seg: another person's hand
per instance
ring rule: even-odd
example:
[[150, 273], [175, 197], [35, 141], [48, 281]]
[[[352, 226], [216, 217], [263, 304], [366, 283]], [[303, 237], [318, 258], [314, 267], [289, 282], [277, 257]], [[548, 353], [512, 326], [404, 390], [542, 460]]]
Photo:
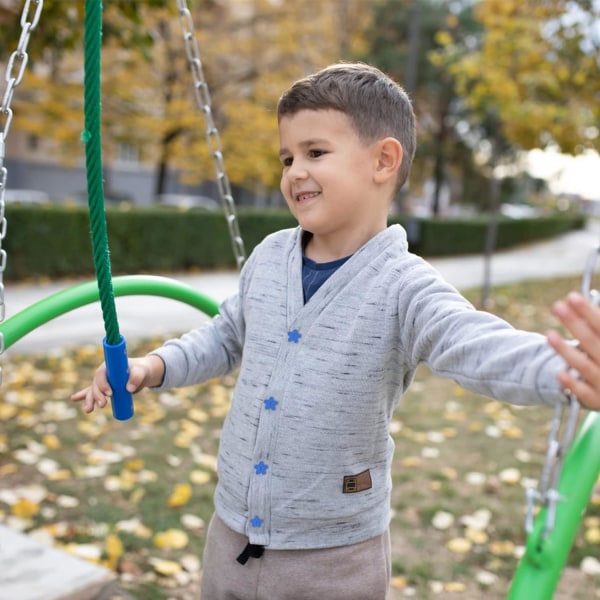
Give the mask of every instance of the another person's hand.
[[581, 404], [592, 410], [600, 410], [600, 308], [593, 305], [580, 294], [573, 291], [565, 300], [556, 302], [552, 311], [577, 342], [577, 344], [569, 343], [557, 331], [550, 331], [547, 335], [548, 342], [565, 360], [568, 366], [566, 370], [560, 372], [558, 378], [561, 385], [575, 395]]
[[[126, 388], [128, 392], [135, 393], [146, 387], [154, 387], [160, 385], [164, 376], [164, 363], [157, 355], [149, 355], [141, 358], [130, 358], [128, 362], [129, 370], [129, 376]], [[83, 410], [87, 413], [92, 412], [96, 406], [104, 408], [112, 395], [112, 390], [107, 378], [106, 366], [103, 362], [97, 369], [92, 381], [91, 385], [73, 394], [71, 400], [77, 402], [83, 401]]]

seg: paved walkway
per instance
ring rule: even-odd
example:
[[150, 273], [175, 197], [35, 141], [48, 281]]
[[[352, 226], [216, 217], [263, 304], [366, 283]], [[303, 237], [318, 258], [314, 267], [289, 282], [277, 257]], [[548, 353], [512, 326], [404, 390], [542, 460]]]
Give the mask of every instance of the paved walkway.
[[[116, 588], [116, 576], [105, 569], [39, 544], [26, 536], [0, 525], [0, 600], [99, 600], [109, 598], [124, 598]], [[532, 244], [495, 255], [491, 263], [492, 285], [518, 281], [581, 274], [588, 254], [600, 241], [600, 224], [592, 223], [586, 230], [569, 233], [550, 241]], [[177, 334], [198, 325], [206, 318], [196, 310], [174, 301], [151, 297], [117, 298], [117, 308], [121, 330], [128, 340]], [[95, 304], [78, 309], [41, 327], [13, 345], [6, 353], [45, 352], [53, 348], [87, 343], [100, 344], [103, 336], [102, 321], [99, 305]], [[484, 262], [482, 257], [467, 256], [430, 260], [448, 281], [461, 290], [482, 285]], [[60, 282], [43, 285], [7, 285], [5, 295], [8, 318], [36, 302], [70, 286], [75, 282]], [[194, 275], [178, 275], [174, 277], [220, 301], [236, 290], [238, 279], [236, 272]]]

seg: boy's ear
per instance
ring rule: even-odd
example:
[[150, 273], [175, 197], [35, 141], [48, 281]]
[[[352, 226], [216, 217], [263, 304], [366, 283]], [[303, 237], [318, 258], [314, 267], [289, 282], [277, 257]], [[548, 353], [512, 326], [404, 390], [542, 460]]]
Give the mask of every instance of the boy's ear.
[[391, 137], [381, 139], [377, 146], [377, 160], [376, 169], [374, 174], [374, 178], [377, 183], [385, 183], [391, 178], [395, 178], [402, 161], [403, 153], [403, 148], [399, 141], [395, 138]]

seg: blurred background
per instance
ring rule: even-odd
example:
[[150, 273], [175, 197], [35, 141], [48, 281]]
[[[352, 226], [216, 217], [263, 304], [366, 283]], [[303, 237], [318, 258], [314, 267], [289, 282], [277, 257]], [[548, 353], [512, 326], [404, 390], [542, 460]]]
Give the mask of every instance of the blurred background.
[[[365, 61], [381, 68], [403, 85], [413, 99], [419, 123], [419, 146], [409, 185], [399, 193], [393, 211], [399, 214], [450, 216], [479, 214], [495, 202], [508, 217], [530, 216], [550, 211], [578, 210], [590, 214], [600, 212], [600, 190], [596, 175], [600, 166], [600, 2], [596, 0], [323, 0], [189, 0], [190, 9], [227, 168], [237, 205], [253, 207], [284, 206], [278, 187], [280, 171], [275, 107], [280, 94], [296, 79], [338, 60]], [[102, 94], [105, 193], [107, 201], [140, 205], [162, 204], [218, 209], [218, 197], [202, 111], [198, 109], [176, 3], [169, 0], [113, 0], [104, 7]], [[45, 0], [40, 22], [31, 36], [24, 79], [11, 101], [14, 115], [6, 140], [7, 201], [73, 203], [86, 202], [83, 142], [83, 1]], [[4, 70], [21, 34], [22, 1], [0, 0], [0, 66]]]

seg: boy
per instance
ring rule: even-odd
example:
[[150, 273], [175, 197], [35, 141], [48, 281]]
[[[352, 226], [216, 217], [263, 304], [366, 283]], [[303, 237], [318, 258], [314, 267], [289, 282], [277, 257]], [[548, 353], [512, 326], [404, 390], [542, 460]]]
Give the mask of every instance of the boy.
[[[520, 404], [552, 404], [565, 401], [557, 376], [565, 363], [541, 335], [517, 331], [494, 316], [474, 309], [423, 260], [408, 253], [405, 232], [400, 226], [386, 227], [391, 199], [407, 178], [415, 149], [415, 116], [404, 90], [378, 70], [362, 64], [336, 64], [295, 83], [280, 99], [278, 113], [282, 170], [281, 190], [300, 227], [269, 235], [253, 252], [241, 274], [239, 293], [224, 302], [219, 315], [208, 325], [168, 342], [145, 358], [131, 359], [129, 387], [133, 392], [147, 386], [161, 389], [193, 384], [240, 368], [231, 408], [224, 424], [219, 453], [219, 481], [215, 495], [216, 510], [207, 533], [202, 589], [203, 600], [311, 599], [378, 600], [386, 597], [390, 578], [389, 507], [393, 443], [387, 431], [393, 411], [419, 363], [473, 391]], [[110, 389], [102, 366], [90, 387], [74, 395], [88, 412], [105, 404]]]

